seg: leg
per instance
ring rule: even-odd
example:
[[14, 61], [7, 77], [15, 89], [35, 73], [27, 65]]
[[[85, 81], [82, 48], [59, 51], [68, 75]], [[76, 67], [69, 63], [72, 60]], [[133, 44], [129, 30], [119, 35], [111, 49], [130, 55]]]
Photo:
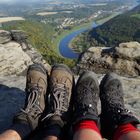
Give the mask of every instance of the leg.
[[73, 140], [102, 140], [101, 135], [97, 126], [98, 122], [98, 115], [97, 108], [97, 104], [99, 100], [99, 84], [97, 78], [96, 80], [96, 75], [92, 72], [84, 72], [80, 77], [77, 83], [76, 88], [76, 92], [74, 96], [74, 106], [75, 110], [74, 115], [74, 132], [75, 132]]
[[88, 129], [83, 129], [85, 130], [81, 130], [75, 133], [74, 138], [74, 140], [102, 140], [101, 136], [96, 132], [96, 131]]
[[[130, 138], [134, 140], [139, 140], [140, 140], [140, 136], [139, 138], [137, 136], [139, 136], [140, 134], [136, 127], [137, 124], [139, 124], [139, 120], [127, 109], [125, 108], [123, 96], [123, 90], [122, 85], [116, 74], [112, 73], [110, 73], [105, 76], [101, 82], [100, 87], [100, 96], [102, 108], [100, 109], [102, 110], [101, 117], [101, 131], [103, 136], [108, 139], [119, 140], [130, 140]], [[135, 139], [136, 137], [138, 138], [136, 139]], [[107, 126], [107, 131], [106, 129]], [[135, 135], [136, 134], [138, 135]]]
[[130, 132], [121, 136], [118, 140], [140, 140], [140, 132], [136, 131], [131, 131], [133, 132]]
[[8, 130], [6, 131], [0, 135], [0, 140], [21, 140], [21, 137], [20, 136], [16, 131], [12, 130]]
[[38, 126], [38, 122], [40, 117], [44, 110], [45, 106], [45, 98], [47, 87], [47, 76], [46, 71], [44, 67], [40, 65], [34, 64], [35, 65], [31, 65], [28, 70], [27, 73], [26, 89], [27, 97], [25, 105], [25, 109], [20, 112], [14, 119], [14, 123], [10, 130], [8, 130], [2, 134], [0, 136], [0, 140], [19, 140], [23, 139], [28, 136], [31, 132], [32, 131]]
[[42, 140], [57, 140], [59, 139], [55, 136], [47, 136]]
[[119, 126], [116, 130], [114, 134], [114, 140], [140, 140], [140, 132], [137, 128], [132, 125], [133, 124], [127, 123], [129, 124], [124, 124]]
[[73, 80], [73, 76], [71, 70], [66, 66], [62, 64], [58, 64], [60, 65], [55, 65], [52, 69], [51, 73], [50, 78], [49, 84], [50, 88], [49, 102], [50, 108], [48, 112], [42, 121], [43, 121], [45, 132], [46, 130], [46, 136], [45, 134], [44, 140], [57, 140], [60, 136], [62, 129], [65, 123], [66, 121], [67, 123], [69, 112], [69, 106], [72, 92]]

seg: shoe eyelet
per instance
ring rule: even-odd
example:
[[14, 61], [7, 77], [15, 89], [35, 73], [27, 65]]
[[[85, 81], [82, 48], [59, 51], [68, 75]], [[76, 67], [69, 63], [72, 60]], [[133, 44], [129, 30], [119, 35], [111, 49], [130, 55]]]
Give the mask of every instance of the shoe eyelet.
[[122, 111], [118, 110], [118, 114], [119, 113]]
[[86, 112], [84, 112], [83, 114], [85, 117], [86, 113]]
[[89, 104], [89, 108], [92, 108], [92, 104]]

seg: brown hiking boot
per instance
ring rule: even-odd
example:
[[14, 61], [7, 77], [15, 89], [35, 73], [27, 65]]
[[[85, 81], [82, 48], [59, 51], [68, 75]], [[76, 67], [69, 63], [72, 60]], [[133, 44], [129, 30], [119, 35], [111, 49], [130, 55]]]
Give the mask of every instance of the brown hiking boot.
[[30, 66], [27, 72], [26, 90], [27, 95], [25, 103], [25, 109], [20, 112], [15, 118], [14, 121], [14, 123], [20, 123], [29, 124], [32, 129], [34, 129], [38, 126], [38, 122], [40, 117], [44, 110], [45, 106], [45, 98], [47, 87], [47, 72], [44, 67], [38, 64], [34, 64]]
[[50, 107], [49, 111], [46, 116], [43, 120], [45, 125], [54, 124], [58, 124], [62, 127], [63, 126], [65, 121], [67, 121], [69, 106], [70, 103], [72, 90], [73, 84], [74, 83], [73, 80], [74, 79], [71, 71], [68, 67], [62, 64], [58, 64], [53, 67], [51, 72], [49, 84], [50, 86], [50, 90], [49, 101]]

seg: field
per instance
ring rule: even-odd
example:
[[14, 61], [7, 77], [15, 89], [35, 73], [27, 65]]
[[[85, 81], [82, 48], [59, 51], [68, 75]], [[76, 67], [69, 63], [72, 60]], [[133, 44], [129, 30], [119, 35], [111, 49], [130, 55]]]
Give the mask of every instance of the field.
[[108, 4], [106, 3], [98, 3], [100, 4], [96, 3], [98, 4], [89, 4], [92, 6], [106, 6]]
[[20, 17], [3, 17], [1, 18], [0, 19], [0, 23], [5, 23], [6, 22], [19, 20], [26, 20], [24, 18]]
[[62, 11], [62, 13], [69, 13], [67, 14], [74, 12], [72, 11]]
[[[39, 12], [41, 13], [37, 13], [37, 15], [42, 16], [46, 16], [58, 14], [58, 12]], [[61, 11], [61, 13], [65, 13], [69, 14], [73, 12], [74, 11]]]
[[135, 14], [130, 17], [135, 17], [140, 19], [140, 14]]
[[57, 12], [39, 12], [41, 13], [37, 13], [37, 15], [42, 16], [53, 15], [59, 13]]

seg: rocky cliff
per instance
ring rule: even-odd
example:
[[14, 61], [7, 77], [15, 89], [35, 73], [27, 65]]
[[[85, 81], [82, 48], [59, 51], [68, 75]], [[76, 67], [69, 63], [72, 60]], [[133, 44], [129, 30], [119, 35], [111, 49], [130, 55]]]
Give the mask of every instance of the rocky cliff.
[[0, 30], [0, 132], [4, 131], [5, 129], [9, 128], [12, 123], [13, 116], [20, 110], [20, 108], [24, 106], [25, 96], [26, 95], [24, 91], [25, 87], [26, 77], [25, 79], [26, 71], [27, 69], [30, 64], [37, 63], [41, 63], [45, 66], [48, 71], [50, 71], [50, 65], [45, 62], [42, 57], [41, 54], [36, 51], [28, 42], [26, 33], [22, 31], [13, 31], [15, 30], [8, 32], [9, 31]]
[[0, 75], [21, 75], [27, 68], [30, 64], [35, 63], [41, 63], [46, 65], [46, 68], [49, 68], [49, 65], [45, 62], [40, 54], [29, 44], [27, 40], [27, 36], [25, 32], [21, 31], [17, 31], [13, 30], [9, 32], [8, 31], [0, 30]]
[[136, 42], [129, 42], [127, 43], [123, 43], [116, 47], [110, 48], [93, 47], [88, 49], [87, 51], [82, 54], [77, 65], [77, 68], [80, 72], [84, 70], [91, 70], [96, 72], [97, 73], [105, 73], [111, 71], [118, 73], [119, 75], [126, 76], [140, 76], [140, 43]]
[[[43, 60], [41, 55], [28, 43], [27, 38], [28, 38], [24, 32], [20, 31], [11, 31], [9, 32], [0, 30], [0, 35], [0, 91], [0, 132], [1, 132], [8, 128], [12, 125], [12, 121], [15, 114], [24, 106], [25, 96], [26, 95], [24, 90], [25, 86], [26, 79], [25, 74], [28, 66], [34, 62], [43, 63], [48, 70], [49, 71], [51, 67]], [[125, 100], [127, 107], [133, 111], [137, 112], [137, 115], [140, 119], [140, 109], [139, 111], [140, 105], [140, 77], [138, 76], [140, 72], [139, 65], [140, 62], [139, 59], [140, 48], [139, 43], [129, 43], [123, 44], [116, 48], [103, 49], [99, 48], [90, 48], [89, 50], [82, 54], [77, 67], [80, 69], [80, 73], [83, 70], [92, 70], [97, 73], [105, 73], [108, 71], [114, 71], [121, 74], [132, 75], [136, 77], [130, 77], [119, 76], [123, 84], [125, 96]], [[104, 74], [98, 74], [99, 82]], [[123, 69], [119, 68], [120, 65]], [[109, 67], [114, 66], [111, 68]], [[114, 65], [117, 64], [117, 66]]]

